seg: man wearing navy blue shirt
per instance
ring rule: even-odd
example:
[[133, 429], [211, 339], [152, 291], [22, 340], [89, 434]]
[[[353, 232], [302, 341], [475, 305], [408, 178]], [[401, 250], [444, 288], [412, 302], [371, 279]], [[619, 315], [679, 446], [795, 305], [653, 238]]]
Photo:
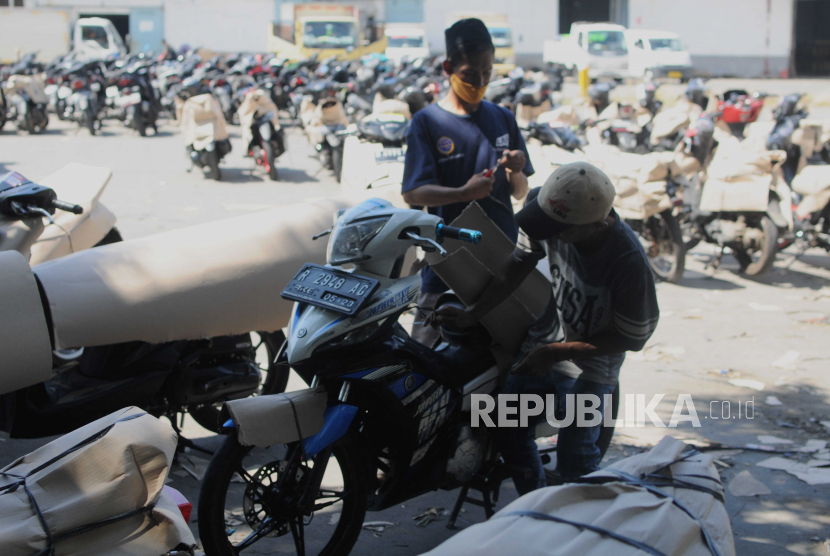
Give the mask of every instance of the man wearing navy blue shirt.
[[[479, 19], [466, 19], [458, 22], [445, 31], [447, 58], [443, 63], [443, 69], [450, 77], [451, 90], [444, 99], [418, 112], [412, 120], [408, 135], [402, 193], [406, 203], [428, 207], [428, 211], [451, 223], [470, 202], [477, 201], [486, 213], [513, 242], [517, 241], [518, 233], [510, 198], [523, 199], [527, 193], [527, 177], [533, 173], [523, 138], [512, 112], [482, 99], [491, 76], [494, 59], [494, 47], [487, 27]], [[418, 301], [418, 307], [432, 308], [439, 294], [449, 289], [430, 268], [422, 269], [422, 285]], [[430, 346], [438, 337], [436, 329], [415, 324], [412, 337]], [[487, 172], [499, 163], [494, 175]]]

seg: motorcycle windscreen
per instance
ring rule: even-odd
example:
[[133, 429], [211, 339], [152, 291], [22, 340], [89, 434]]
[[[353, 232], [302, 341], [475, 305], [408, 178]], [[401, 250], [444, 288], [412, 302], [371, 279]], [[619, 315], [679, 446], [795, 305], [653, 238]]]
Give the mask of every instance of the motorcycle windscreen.
[[26, 259], [16, 251], [0, 252], [0, 282], [3, 286], [3, 294], [0, 298], [0, 353], [4, 354], [0, 360], [0, 395], [42, 382], [50, 378], [52, 370], [52, 357], [48, 326], [35, 278]]
[[280, 298], [280, 293], [305, 262], [326, 263], [326, 241], [312, 241], [311, 237], [331, 227], [333, 213], [351, 204], [339, 198], [307, 204], [298, 204], [99, 247], [38, 265], [34, 269], [45, 290], [52, 316], [56, 344], [65, 347], [104, 345], [136, 340], [157, 343], [258, 331], [275, 331], [288, 325], [292, 302]]

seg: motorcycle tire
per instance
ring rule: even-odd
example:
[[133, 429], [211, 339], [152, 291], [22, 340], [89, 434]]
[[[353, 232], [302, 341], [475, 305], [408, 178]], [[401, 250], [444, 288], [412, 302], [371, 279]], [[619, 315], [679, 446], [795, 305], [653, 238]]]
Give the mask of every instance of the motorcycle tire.
[[141, 137], [146, 137], [147, 133], [147, 123], [143, 115], [139, 109], [136, 109], [135, 114], [134, 124], [138, 132]]
[[2, 130], [5, 125], [6, 121], [6, 117], [5, 108], [1, 106], [0, 107], [0, 131], [3, 131]]
[[733, 249], [733, 255], [740, 265], [740, 272], [748, 276], [756, 278], [762, 276], [770, 271], [774, 263], [778, 249], [778, 230], [769, 216], [764, 216], [761, 220], [761, 228], [764, 233], [764, 238], [758, 259], [754, 260], [750, 253], [743, 249]]
[[278, 181], [279, 178], [277, 169], [275, 165], [275, 146], [269, 141], [263, 141], [263, 156], [267, 161], [267, 168], [270, 180], [274, 181]]
[[[200, 539], [206, 556], [235, 556], [239, 553], [232, 543], [242, 541], [232, 538], [239, 527], [250, 528], [244, 519], [251, 515], [259, 516], [266, 511], [261, 504], [253, 505], [243, 516], [245, 497], [243, 493], [251, 488], [245, 477], [240, 485], [239, 469], [248, 469], [244, 465], [246, 456], [262, 453], [267, 456], [265, 450], [239, 444], [237, 434], [229, 434], [215, 453], [205, 473], [199, 497], [198, 510]], [[342, 499], [339, 520], [334, 528], [330, 523], [330, 512], [319, 515], [308, 524], [316, 523], [329, 539], [319, 552], [315, 546], [308, 546], [316, 541], [322, 544], [326, 539], [319, 539], [320, 535], [305, 535], [307, 554], [322, 556], [345, 556], [350, 553], [361, 532], [368, 504], [369, 484], [371, 480], [363, 453], [356, 444], [345, 437], [334, 444], [332, 454], [340, 468], [343, 480], [343, 492], [349, 493]], [[276, 463], [273, 459], [255, 471], [249, 471], [251, 482], [256, 481], [254, 488], [272, 493], [281, 509], [286, 507], [278, 499], [280, 495], [271, 486], [274, 472], [268, 473], [269, 485], [263, 485], [256, 477], [268, 464]], [[275, 537], [275, 530], [254, 540], [261, 542], [288, 545], [293, 543], [291, 533], [285, 533]], [[294, 480], [287, 477], [282, 484], [284, 490], [293, 490]], [[233, 497], [229, 502], [228, 493]], [[259, 511], [252, 510], [258, 505]]]
[[94, 136], [96, 134], [95, 117], [91, 114], [88, 113], [84, 119], [84, 125], [89, 131], [90, 135]]
[[24, 117], [23, 124], [23, 130], [25, 130], [27, 134], [31, 135], [35, 133], [35, 129], [34, 120], [31, 111], [27, 111]]
[[341, 179], [342, 169], [342, 160], [343, 152], [341, 148], [334, 148], [331, 155], [332, 167], [337, 182], [340, 183]]
[[217, 181], [221, 181], [222, 177], [221, 169], [219, 167], [219, 157], [217, 152], [214, 150], [207, 153], [207, 158], [209, 169], [210, 178]]
[[[821, 158], [826, 164], [830, 164], [830, 144], [829, 144], [824, 146], [824, 147], [821, 151]], [[1, 126], [0, 126], [1, 129], [3, 127]]]
[[668, 267], [659, 264], [659, 262], [651, 253], [647, 253], [650, 266], [655, 275], [659, 280], [677, 284], [682, 278], [684, 271], [686, 249], [680, 226], [670, 209], [648, 219], [644, 226], [651, 224], [661, 233], [662, 238], [655, 238], [659, 244], [664, 244], [671, 247], [671, 252], [663, 255], [659, 250], [657, 254], [669, 259], [671, 263]]
[[[260, 388], [254, 395], [269, 395], [284, 392], [288, 382], [291, 368], [286, 364], [275, 363], [277, 354], [285, 341], [285, 335], [280, 331], [270, 335], [263, 332], [257, 333], [266, 351], [268, 364], [266, 369], [260, 369], [265, 376]], [[214, 433], [219, 433], [223, 431], [220, 420], [220, 414], [222, 403], [201, 405], [187, 409], [190, 416], [202, 427]]]

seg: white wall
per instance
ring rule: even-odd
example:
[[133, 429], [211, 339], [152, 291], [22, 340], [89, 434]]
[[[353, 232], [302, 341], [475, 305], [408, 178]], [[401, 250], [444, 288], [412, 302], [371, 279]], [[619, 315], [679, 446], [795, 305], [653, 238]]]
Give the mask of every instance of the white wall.
[[692, 55], [717, 56], [789, 57], [792, 40], [792, 0], [770, 0], [771, 10], [767, 15], [767, 0], [629, 0], [629, 28], [670, 31], [676, 32]]
[[165, 33], [167, 41], [176, 48], [186, 43], [193, 47], [201, 47], [220, 52], [253, 51], [265, 51], [270, 26], [276, 17], [274, 0], [165, 0], [164, 6], [165, 18]]
[[457, 0], [424, 0], [424, 16], [430, 48], [435, 52], [444, 52], [445, 45], [444, 36], [447, 16], [453, 12], [478, 12], [507, 13], [513, 36], [514, 48], [518, 54], [527, 53], [539, 54], [540, 61], [545, 38], [556, 38], [558, 29], [558, 0], [480, 0], [465, 2]]

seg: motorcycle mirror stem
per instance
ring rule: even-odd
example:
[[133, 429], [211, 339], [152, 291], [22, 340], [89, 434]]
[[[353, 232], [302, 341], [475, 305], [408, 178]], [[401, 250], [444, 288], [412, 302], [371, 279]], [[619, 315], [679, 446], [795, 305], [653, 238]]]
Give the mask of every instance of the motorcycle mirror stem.
[[329, 229], [324, 231], [320, 233], [313, 236], [312, 237], [313, 241], [325, 236], [329, 235], [333, 232], [331, 228]]

